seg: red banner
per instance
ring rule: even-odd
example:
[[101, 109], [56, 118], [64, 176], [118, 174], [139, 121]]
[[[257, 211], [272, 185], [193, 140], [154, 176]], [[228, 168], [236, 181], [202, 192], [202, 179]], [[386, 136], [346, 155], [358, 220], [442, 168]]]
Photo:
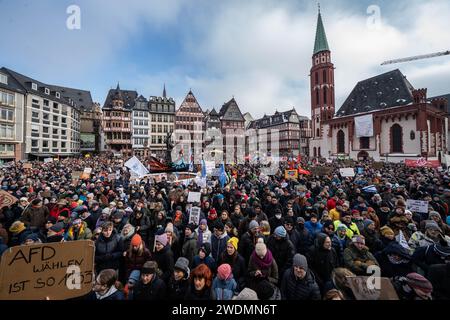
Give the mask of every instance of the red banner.
[[307, 175], [311, 175], [311, 172], [307, 170], [303, 169], [299, 167], [298, 169], [298, 173], [300, 174]]
[[421, 167], [436, 168], [440, 166], [440, 164], [439, 160], [427, 160], [424, 158], [420, 158], [416, 160], [409, 159], [405, 159], [405, 165], [408, 167]]

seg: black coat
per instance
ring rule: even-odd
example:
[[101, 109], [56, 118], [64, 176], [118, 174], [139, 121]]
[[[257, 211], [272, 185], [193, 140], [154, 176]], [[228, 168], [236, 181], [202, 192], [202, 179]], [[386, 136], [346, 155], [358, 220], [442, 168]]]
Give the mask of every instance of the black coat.
[[444, 264], [450, 260], [450, 247], [445, 247], [438, 244], [428, 246], [420, 247], [415, 250], [412, 257], [413, 262], [425, 272], [425, 276], [427, 276], [429, 269], [432, 265], [440, 264]]
[[230, 256], [226, 251], [222, 254], [219, 264], [219, 266], [226, 263], [230, 265], [232, 269], [233, 277], [237, 283], [238, 287], [237, 290], [240, 291], [245, 288], [245, 281], [247, 274], [247, 266], [246, 266], [244, 258], [238, 253], [237, 252], [234, 256]]
[[254, 237], [249, 230], [248, 232], [244, 233], [241, 238], [239, 242], [238, 249], [239, 254], [243, 257], [246, 265], [248, 266], [249, 261], [251, 255], [255, 248]]
[[140, 280], [133, 289], [133, 300], [161, 300], [165, 299], [166, 295], [166, 286], [163, 280], [161, 280], [155, 273], [151, 282], [145, 285]]
[[[413, 271], [411, 257], [407, 249], [401, 247], [401, 245], [396, 242], [389, 245], [382, 251], [375, 254], [375, 258], [379, 264], [381, 271], [381, 276], [390, 278], [397, 277], [405, 276]], [[405, 261], [405, 263], [394, 264], [390, 262], [389, 257], [392, 253], [402, 257]]]
[[120, 268], [120, 263], [124, 251], [123, 244], [119, 236], [115, 230], [114, 230], [109, 238], [105, 238], [102, 233], [96, 242], [95, 255], [95, 261], [97, 273], [105, 269], [112, 269], [116, 270]]
[[291, 269], [286, 270], [283, 276], [281, 284], [281, 290], [282, 300], [320, 300], [321, 296], [319, 288], [312, 273], [309, 270], [305, 276], [306, 277], [300, 280], [295, 277], [294, 273], [293, 268], [289, 268]]
[[444, 264], [440, 264], [432, 265], [429, 269], [428, 278], [433, 286], [433, 295], [436, 300], [450, 300], [450, 262]]
[[152, 260], [156, 261], [158, 265], [158, 267], [162, 272], [163, 273], [161, 277], [161, 278], [164, 282], [168, 283], [169, 280], [172, 274], [174, 266], [174, 258], [173, 253], [169, 245], [167, 245], [160, 251], [155, 251], [153, 254]]
[[318, 283], [322, 288], [325, 283], [331, 280], [331, 275], [333, 270], [339, 266], [339, 261], [337, 253], [333, 247], [329, 250], [324, 250], [323, 245], [325, 238], [319, 234], [316, 240], [316, 245], [312, 247], [309, 255], [308, 256], [308, 260], [310, 268], [314, 271]]
[[179, 281], [175, 281], [174, 277], [172, 276], [169, 281], [167, 288], [167, 299], [172, 300], [183, 300], [185, 296], [189, 286], [189, 280], [187, 279], [183, 279]]
[[200, 292], [196, 291], [195, 288], [194, 284], [190, 284], [186, 293], [184, 301], [185, 300], [212, 300], [211, 291], [210, 287]]
[[279, 271], [280, 275], [284, 274], [284, 271], [290, 268], [292, 265], [293, 256], [296, 254], [295, 249], [291, 241], [287, 239], [278, 240], [277, 241], [273, 235], [269, 237], [267, 244], [267, 248], [271, 251], [274, 258], [277, 264]]

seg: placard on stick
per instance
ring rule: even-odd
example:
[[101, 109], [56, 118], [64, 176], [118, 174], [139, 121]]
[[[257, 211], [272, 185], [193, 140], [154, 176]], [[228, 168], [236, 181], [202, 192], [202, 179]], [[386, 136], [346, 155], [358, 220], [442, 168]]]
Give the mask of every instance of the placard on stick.
[[189, 220], [189, 224], [199, 225], [200, 219], [200, 215], [201, 209], [198, 207], [193, 207], [190, 209]]
[[63, 300], [82, 296], [91, 292], [94, 279], [94, 253], [95, 243], [89, 240], [16, 246], [5, 251], [1, 257], [0, 274], [0, 300], [42, 300], [46, 299], [55, 300]]

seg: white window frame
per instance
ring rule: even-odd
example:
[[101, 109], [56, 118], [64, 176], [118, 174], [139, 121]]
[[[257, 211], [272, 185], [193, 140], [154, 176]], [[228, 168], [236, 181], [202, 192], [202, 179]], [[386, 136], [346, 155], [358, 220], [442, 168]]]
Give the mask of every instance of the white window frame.
[[7, 75], [0, 73], [0, 82], [6, 85], [8, 84], [8, 79]]
[[55, 96], [57, 97], [55, 98], [60, 98], [60, 93], [58, 92], [56, 92]]
[[37, 91], [38, 89], [37, 84], [36, 83], [32, 83], [31, 86], [32, 90], [33, 90]]
[[50, 95], [50, 89], [48, 88], [44, 88], [44, 90], [45, 94]]

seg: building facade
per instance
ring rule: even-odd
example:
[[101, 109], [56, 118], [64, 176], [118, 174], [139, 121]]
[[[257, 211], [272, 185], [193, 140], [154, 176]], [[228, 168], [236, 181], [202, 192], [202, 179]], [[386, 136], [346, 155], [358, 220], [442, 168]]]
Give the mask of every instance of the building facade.
[[245, 156], [245, 120], [236, 101], [233, 96], [233, 98], [222, 106], [219, 112], [219, 114], [221, 125], [221, 130], [223, 137], [223, 146], [224, 158], [227, 163], [236, 163], [238, 159], [243, 159]]
[[24, 104], [25, 110], [24, 123], [23, 127], [25, 148], [24, 149], [24, 159], [30, 159], [52, 157], [77, 156], [80, 152], [80, 110], [75, 100], [63, 98], [58, 86], [46, 84], [8, 69], [4, 69], [21, 87], [25, 94], [25, 100]]
[[438, 99], [427, 100], [427, 89], [415, 89], [402, 73], [397, 69], [359, 82], [335, 115], [334, 108], [334, 70], [321, 16], [319, 11], [313, 60], [313, 66], [311, 70], [311, 97], [312, 131], [313, 137], [310, 141], [310, 154], [314, 157], [337, 158], [348, 158], [356, 160], [371, 158], [377, 161], [402, 162], [406, 159], [417, 159], [423, 157], [433, 160], [441, 160], [443, 155], [447, 153], [447, 136], [448, 120], [447, 105]]
[[148, 157], [149, 153], [149, 143], [150, 121], [150, 117], [148, 100], [144, 97], [141, 94], [136, 100], [135, 106], [133, 110], [132, 117], [132, 127], [133, 149], [133, 153], [137, 156]]
[[116, 89], [111, 89], [108, 93], [105, 103], [102, 109], [103, 114], [102, 127], [104, 132], [105, 146], [106, 151], [118, 156], [132, 156], [132, 113], [137, 97], [137, 91], [121, 90], [119, 84], [118, 84]]
[[300, 153], [308, 157], [310, 156], [309, 149], [309, 144], [310, 140], [312, 137], [312, 125], [311, 120], [307, 117], [303, 116], [299, 116], [300, 136]]
[[23, 123], [25, 107], [25, 92], [20, 85], [8, 72], [5, 68], [1, 68], [0, 71], [0, 163], [22, 160], [24, 156], [24, 141], [23, 136], [24, 128]]
[[167, 98], [165, 89], [162, 97], [152, 96], [149, 99], [148, 103], [151, 129], [149, 133], [150, 137], [149, 146], [150, 144], [150, 154], [155, 157], [163, 159], [165, 158], [166, 145], [165, 140], [166, 136], [174, 131], [175, 123], [175, 101], [171, 98]]

